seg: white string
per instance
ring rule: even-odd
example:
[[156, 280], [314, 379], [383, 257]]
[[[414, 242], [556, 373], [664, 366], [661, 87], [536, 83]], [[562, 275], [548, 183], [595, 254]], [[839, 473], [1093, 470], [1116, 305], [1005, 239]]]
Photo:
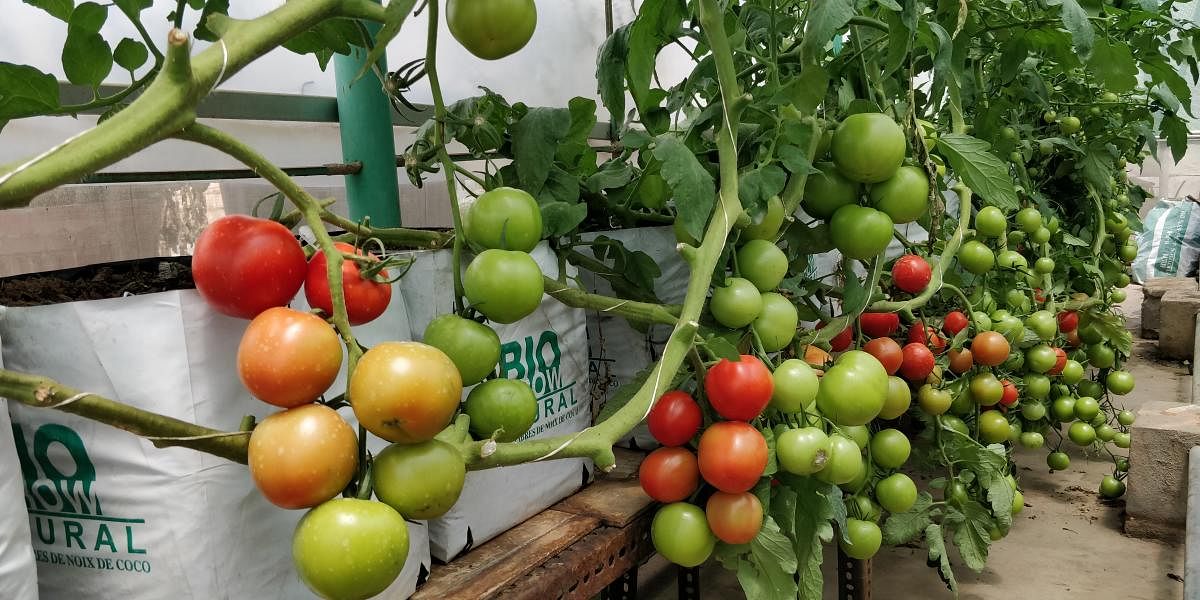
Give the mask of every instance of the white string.
[[49, 407], [54, 408], [60, 408], [67, 405], [77, 401], [87, 396], [95, 395], [89, 392], [82, 392], [75, 395], [60, 402], [54, 404]]
[[34, 157], [17, 167], [12, 171], [0, 177], [0, 187], [14, 176], [18, 174], [44, 159], [48, 156], [58, 151], [73, 141], [77, 139], [89, 131], [88, 129], [75, 134], [57, 145]]
[[220, 39], [220, 45], [222, 52], [222, 64], [219, 72], [212, 86], [208, 92], [209, 95], [215, 90], [222, 81], [228, 65], [228, 50], [224, 39]]
[[587, 428], [577, 433], [577, 434], [549, 453], [541, 457], [535, 459], [531, 462], [539, 462], [550, 458], [563, 450], [571, 444], [575, 442], [578, 438], [591, 429], [592, 428]]
[[630, 300], [624, 300], [620, 302], [607, 308], [601, 310], [601, 312], [608, 312], [619, 308], [631, 302]]
[[145, 439], [152, 441], [193, 441], [206, 439], [210, 439], [239, 436], [252, 434], [252, 431], [240, 431], [236, 432], [224, 432], [193, 436], [178, 437], [164, 436], [141, 436]]

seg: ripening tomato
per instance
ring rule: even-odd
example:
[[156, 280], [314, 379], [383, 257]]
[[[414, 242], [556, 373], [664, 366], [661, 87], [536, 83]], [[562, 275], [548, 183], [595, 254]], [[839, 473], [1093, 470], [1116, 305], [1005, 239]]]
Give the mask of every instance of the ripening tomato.
[[869, 337], [873, 338], [886, 337], [890, 336], [898, 330], [900, 325], [898, 313], [876, 313], [868, 312], [862, 314], [859, 318], [859, 327], [862, 332]]
[[[848, 326], [830, 340], [830, 346], [832, 351], [836, 352], [840, 352], [849, 348], [853, 341], [853, 330]], [[823, 328], [826, 324], [822, 323], [817, 326], [817, 330]]]
[[708, 427], [701, 436], [698, 447], [699, 470], [705, 481], [724, 492], [737, 493], [748, 491], [759, 481], [767, 464], [768, 452], [766, 441], [758, 430], [744, 422], [726, 421], [715, 423]]
[[311, 404], [269, 415], [253, 429], [247, 449], [247, 462], [255, 485], [270, 502], [283, 508], [294, 509], [313, 507], [338, 495], [349, 483], [357, 468], [357, 439], [354, 431], [332, 408], [319, 404]]
[[416, 443], [431, 439], [445, 427], [459, 407], [462, 390], [461, 376], [453, 361], [437, 348], [417, 342], [386, 342], [375, 346], [361, 357], [349, 382], [348, 390], [354, 412], [365, 428], [381, 438], [398, 443]]
[[957, 350], [951, 350], [949, 354], [949, 368], [953, 373], [961, 375], [969, 370], [974, 366], [973, 357], [969, 349], [964, 348]]
[[242, 215], [227, 215], [208, 225], [197, 238], [192, 261], [192, 274], [198, 293], [218, 312], [238, 318], [251, 319], [269, 308], [286, 306], [298, 292], [305, 278], [307, 267], [304, 252], [289, 230], [278, 222]]
[[1061, 375], [1067, 363], [1067, 355], [1063, 349], [1055, 347], [1053, 350], [1055, 354], [1055, 363], [1047, 372], [1048, 375], [1053, 376]]
[[992, 331], [985, 331], [977, 334], [971, 344], [971, 350], [975, 363], [985, 366], [998, 366], [1008, 359], [1010, 351], [1010, 345], [1008, 341], [1002, 334]]
[[643, 461], [639, 469], [639, 481], [644, 492], [651, 498], [658, 502], [669, 503], [684, 500], [698, 489], [700, 473], [696, 456], [689, 449], [678, 447], [662, 447], [650, 453]]
[[969, 319], [962, 311], [952, 311], [946, 314], [943, 323], [943, 331], [950, 336], [955, 336], [961, 331], [969, 326]]
[[675, 390], [661, 396], [648, 415], [647, 424], [651, 435], [663, 446], [681, 446], [689, 442], [697, 433], [702, 423], [702, 412], [695, 400], [686, 392]]
[[[377, 276], [380, 280], [365, 278], [357, 262], [347, 259], [342, 264], [341, 273], [347, 317], [351, 325], [360, 325], [371, 321], [382, 315], [390, 302], [393, 288], [387, 283], [388, 273], [386, 269], [379, 272]], [[323, 251], [317, 251], [309, 261], [304, 287], [306, 299], [311, 307], [320, 309], [327, 315], [333, 316], [333, 306], [327, 273], [326, 257]], [[369, 256], [376, 263], [378, 259], [347, 243], [338, 243], [334, 246], [345, 255]]]
[[933, 353], [924, 344], [910, 343], [902, 348], [903, 360], [900, 366], [900, 374], [909, 381], [918, 382], [924, 380], [933, 371], [935, 360]]
[[342, 361], [342, 347], [338, 336], [330, 325], [314, 314], [281, 307], [273, 307], [258, 315], [247, 328], [240, 342], [237, 355], [238, 375], [245, 386], [255, 397], [272, 405], [289, 408], [312, 402], [332, 385], [340, 369]]
[[774, 385], [771, 373], [759, 358], [751, 355], [741, 355], [738, 361], [722, 359], [705, 374], [704, 386], [707, 397], [714, 410], [725, 419], [743, 421], [749, 421], [757, 417], [769, 403], [773, 393]]
[[1007, 379], [1002, 380], [1003, 390], [1003, 394], [1000, 400], [1000, 404], [1005, 407], [1011, 407], [1017, 403], [1019, 396], [1019, 392], [1015, 385]]
[[888, 375], [893, 375], [901, 368], [903, 361], [903, 352], [901, 347], [894, 339], [887, 337], [880, 337], [871, 340], [862, 346], [862, 350], [875, 357], [884, 368]]
[[1079, 323], [1078, 313], [1074, 311], [1065, 311], [1059, 313], [1057, 316], [1058, 325], [1060, 330], [1065, 333], [1075, 331]]
[[735, 494], [716, 492], [709, 499], [706, 505], [706, 515], [709, 526], [716, 537], [727, 544], [746, 544], [752, 541], [760, 531], [763, 520], [763, 508], [756, 495], [750, 492]]
[[902, 291], [914, 294], [922, 292], [928, 285], [931, 279], [932, 271], [930, 264], [922, 257], [915, 255], [910, 254], [899, 257], [893, 266], [892, 272], [893, 282], [896, 287]]

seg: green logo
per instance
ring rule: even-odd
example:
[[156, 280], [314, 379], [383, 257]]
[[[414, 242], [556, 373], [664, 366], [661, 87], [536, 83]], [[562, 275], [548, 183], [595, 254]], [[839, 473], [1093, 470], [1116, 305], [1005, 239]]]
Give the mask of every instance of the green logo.
[[[78, 434], [68, 427], [52, 423], [41, 426], [33, 435], [33, 452], [30, 456], [23, 430], [14, 423], [13, 430], [25, 485], [25, 494], [27, 505], [31, 510], [72, 513], [86, 515], [102, 515], [100, 501], [93, 488], [96, 478], [96, 470]], [[55, 445], [62, 446], [71, 465], [56, 464], [49, 454]], [[65, 471], [59, 467], [67, 467]]]
[[551, 330], [544, 330], [538, 337], [530, 336], [503, 344], [501, 348], [500, 377], [523, 380], [530, 385], [538, 399], [538, 415], [533, 428], [521, 439], [526, 439], [561, 423], [578, 413], [582, 406], [574, 393], [575, 381], [565, 381], [561, 371], [562, 355], [558, 334]]

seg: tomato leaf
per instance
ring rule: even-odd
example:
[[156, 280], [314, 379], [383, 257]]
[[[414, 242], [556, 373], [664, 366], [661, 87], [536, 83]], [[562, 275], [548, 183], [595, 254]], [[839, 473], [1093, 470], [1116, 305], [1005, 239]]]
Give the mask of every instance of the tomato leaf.
[[605, 41], [599, 49], [597, 60], [596, 77], [599, 94], [604, 105], [608, 111], [611, 122], [619, 126], [625, 123], [625, 65], [628, 54], [628, 41], [631, 24], [616, 29]]
[[786, 84], [782, 86], [771, 102], [777, 105], [784, 105], [791, 104], [800, 114], [813, 114], [824, 97], [829, 85], [829, 74], [823, 69], [810, 65], [802, 69], [798, 77], [793, 78]]
[[694, 153], [686, 146], [680, 138], [669, 134], [657, 136], [653, 150], [653, 156], [662, 162], [661, 173], [671, 189], [677, 209], [677, 218], [682, 222], [684, 229], [696, 239], [701, 239], [706, 225], [715, 205], [716, 195], [715, 183], [713, 177], [701, 164]]
[[555, 156], [557, 161], [574, 169], [577, 167], [590, 173], [596, 169], [596, 152], [590, 145], [588, 141], [591, 133], [597, 122], [596, 111], [597, 106], [594, 99], [580, 97], [574, 97], [567, 103], [571, 121], [567, 132], [557, 149]]
[[148, 60], [149, 56], [148, 50], [142, 42], [129, 38], [124, 38], [118, 44], [113, 53], [113, 57], [116, 64], [128, 71], [133, 71], [142, 66]]
[[757, 536], [749, 543], [749, 555], [743, 558], [738, 567], [737, 576], [748, 599], [778, 600], [789, 600], [796, 597], [797, 587], [794, 576], [797, 570], [797, 559], [792, 545], [773, 518], [767, 515]]
[[533, 108], [512, 127], [514, 161], [521, 188], [538, 198], [550, 174], [559, 142], [569, 133], [571, 122], [571, 113], [566, 109], [539, 108]]
[[350, 19], [341, 18], [323, 21], [306, 31], [284, 43], [285, 48], [297, 54], [313, 54], [322, 70], [326, 69], [333, 54], [339, 54], [348, 55], [352, 50], [351, 45], [361, 42], [361, 37], [356, 24]]
[[1087, 65], [1100, 79], [1108, 90], [1115, 92], [1122, 92], [1132, 90], [1137, 84], [1138, 70], [1131, 52], [1128, 46], [1123, 44], [1111, 44], [1105, 39], [1101, 39], [1096, 44]]
[[1108, 183], [1112, 176], [1113, 155], [1101, 144], [1093, 143], [1088, 148], [1078, 165], [1085, 180], [1099, 189], [1108, 189]]
[[1012, 510], [1015, 494], [1012, 488], [1005, 477], [999, 476], [989, 476], [989, 480], [986, 484], [987, 496], [992, 512], [999, 527], [1003, 530], [1007, 530], [1012, 525]]
[[1061, 18], [1064, 26], [1070, 33], [1075, 46], [1080, 56], [1087, 58], [1092, 52], [1095, 34], [1087, 13], [1076, 0], [1048, 0], [1047, 5], [1052, 6], [1061, 5]]
[[846, 25], [855, 14], [855, 4], [853, 0], [824, 0], [810, 5], [808, 17], [808, 25], [801, 48], [801, 53], [806, 63], [813, 64], [818, 63], [825, 45], [829, 43], [837, 31]]
[[[992, 521], [992, 515], [982, 504], [973, 500], [967, 500], [962, 507], [962, 513], [966, 519], [954, 528], [953, 540], [964, 563], [974, 571], [979, 572], [985, 567], [991, 539], [989, 533]], [[1011, 500], [1009, 506], [1004, 510], [1011, 510]]]
[[767, 200], [772, 196], [778, 195], [783, 189], [787, 179], [787, 175], [780, 167], [773, 165], [765, 165], [742, 175], [739, 179], [739, 197], [745, 209], [753, 213], [766, 206]]
[[29, 66], [0, 62], [0, 121], [43, 114], [47, 113], [59, 107], [59, 86], [54, 76]]
[[928, 555], [927, 564], [937, 569], [939, 576], [949, 589], [957, 595], [957, 583], [948, 557], [942, 530], [939, 524], [930, 524], [925, 530], [925, 538], [928, 549]]
[[68, 21], [75, 7], [73, 0], [23, 0], [25, 4], [41, 9], [53, 16], [65, 22]]
[[[229, 9], [229, 0], [202, 0], [203, 8], [193, 34], [196, 39], [208, 41], [215, 41], [219, 39], [221, 33], [216, 24], [222, 16], [227, 16]], [[175, 17], [173, 11], [171, 17]]]
[[665, 96], [652, 94], [651, 85], [658, 53], [675, 35], [687, 13], [687, 8], [682, 0], [664, 0], [657, 2], [644, 3], [630, 27], [627, 40], [627, 52], [625, 60], [625, 72], [629, 90], [645, 126], [653, 133], [659, 133], [665, 130], [666, 126], [653, 126], [649, 115]]
[[111, 71], [114, 61], [111, 48], [101, 35], [81, 26], [70, 25], [68, 29], [68, 34], [61, 53], [61, 60], [65, 75], [71, 83], [95, 88], [99, 86]]
[[883, 524], [882, 529], [884, 544], [890, 546], [905, 544], [913, 541], [919, 538], [941, 513], [939, 509], [933, 505], [933, 498], [928, 492], [922, 491], [911, 509], [904, 513], [892, 513]]
[[705, 347], [707, 351], [715, 357], [719, 359], [737, 360], [740, 355], [737, 347], [725, 338], [714, 333], [706, 337], [701, 345]]
[[577, 203], [571, 204], [559, 201], [552, 201], [540, 205], [543, 222], [543, 235], [556, 237], [568, 234], [579, 226], [587, 216], [587, 204]]
[[1160, 124], [1160, 134], [1165, 137], [1171, 150], [1172, 156], [1176, 164], [1180, 162], [1187, 151], [1188, 145], [1187, 139], [1188, 135], [1188, 126], [1184, 120], [1174, 114], [1165, 114]]
[[1089, 246], [1088, 242], [1085, 241], [1067, 232], [1063, 231], [1062, 234], [1062, 240], [1064, 244], [1073, 246], [1084, 247]]
[[1019, 205], [1012, 178], [1005, 163], [989, 151], [990, 145], [985, 141], [963, 134], [948, 133], [938, 137], [937, 146], [955, 171], [972, 190], [988, 204], [995, 206], [1005, 211], [1015, 211]]
[[[769, 477], [775, 474], [779, 469], [777, 459], [775, 431], [768, 425], [759, 429], [765, 440], [768, 448], [767, 463], [763, 472], [763, 477]], [[768, 504], [764, 502], [764, 507]]]
[[598, 170], [587, 178], [586, 185], [590, 192], [597, 193], [603, 190], [622, 187], [631, 182], [634, 177], [634, 171], [628, 163], [620, 160], [612, 160], [607, 162]]
[[[784, 533], [790, 533], [795, 545], [796, 570], [799, 581], [798, 595], [801, 600], [821, 600], [823, 591], [821, 566], [823, 557], [823, 542], [831, 542], [834, 538], [833, 523], [837, 523], [839, 530], [845, 532], [846, 509], [840, 489], [831, 484], [825, 484], [814, 478], [781, 474], [780, 478], [782, 485], [775, 501], [780, 504], [780, 508], [771, 512], [779, 516]], [[792, 503], [791, 494], [795, 495], [793, 516], [782, 515], [781, 511]], [[786, 486], [792, 494], [782, 491]]]

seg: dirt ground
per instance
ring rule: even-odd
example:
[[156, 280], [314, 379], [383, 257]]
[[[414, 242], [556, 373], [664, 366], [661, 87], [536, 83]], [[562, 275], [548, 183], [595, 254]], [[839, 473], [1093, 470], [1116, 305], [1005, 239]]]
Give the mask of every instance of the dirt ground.
[[[1019, 450], [1017, 460], [1026, 507], [1015, 519], [1009, 537], [993, 545], [986, 569], [976, 574], [956, 561], [955, 572], [960, 584], [960, 600], [1063, 600], [1080, 597], [1092, 600], [1173, 600], [1183, 598], [1183, 547], [1128, 537], [1122, 533], [1123, 501], [1102, 502], [1096, 493], [1101, 478], [1111, 470], [1111, 463], [1089, 459], [1073, 447], [1071, 467], [1065, 472], [1049, 473], [1045, 465], [1046, 450]], [[1136, 390], [1124, 399], [1127, 407], [1134, 410], [1148, 400], [1188, 401], [1190, 393], [1190, 376], [1185, 365], [1155, 359], [1156, 341], [1137, 339], [1140, 323], [1141, 288], [1130, 286], [1125, 308], [1129, 328], [1135, 332], [1135, 352], [1127, 367], [1136, 377]], [[934, 600], [953, 597], [931, 568], [926, 567], [924, 550], [901, 547], [882, 550], [872, 562], [871, 590], [874, 598], [889, 600]], [[661, 600], [676, 599], [676, 571], [658, 556], [640, 570], [639, 597]], [[744, 597], [734, 575], [712, 562], [701, 569], [701, 598], [725, 599]], [[825, 557], [825, 599], [836, 598], [835, 551], [827, 545]]]

